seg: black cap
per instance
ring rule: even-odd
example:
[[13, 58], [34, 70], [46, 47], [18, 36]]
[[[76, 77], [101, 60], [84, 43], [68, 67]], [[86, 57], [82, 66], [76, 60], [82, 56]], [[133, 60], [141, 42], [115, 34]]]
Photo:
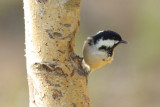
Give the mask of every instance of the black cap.
[[93, 37], [93, 41], [95, 45], [98, 40], [99, 42], [99, 39], [107, 40], [108, 39], [113, 40], [122, 41], [122, 44], [124, 42], [121, 38], [121, 36], [117, 33], [113, 31], [109, 30], [105, 30], [107, 31], [102, 31], [99, 33], [91, 37]]

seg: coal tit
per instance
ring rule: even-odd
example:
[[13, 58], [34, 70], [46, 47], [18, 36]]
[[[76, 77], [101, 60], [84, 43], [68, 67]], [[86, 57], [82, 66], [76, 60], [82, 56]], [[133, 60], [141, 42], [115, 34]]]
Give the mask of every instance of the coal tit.
[[99, 31], [96, 35], [88, 37], [83, 46], [83, 59], [82, 64], [83, 68], [87, 69], [87, 71], [93, 71], [98, 69], [111, 62], [113, 58], [113, 51], [115, 47], [121, 43], [125, 43], [126, 44], [127, 42], [123, 40], [122, 40], [121, 36], [117, 33], [113, 31], [109, 30], [105, 30], [103, 31]]

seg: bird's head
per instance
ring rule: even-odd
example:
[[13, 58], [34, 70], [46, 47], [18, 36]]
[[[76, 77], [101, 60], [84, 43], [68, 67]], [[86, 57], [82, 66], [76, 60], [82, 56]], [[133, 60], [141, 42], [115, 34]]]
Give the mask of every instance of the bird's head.
[[99, 51], [105, 51], [110, 55], [108, 56], [112, 56], [113, 53], [113, 49], [117, 46], [122, 43], [126, 44], [127, 42], [123, 40], [122, 40], [121, 36], [117, 33], [113, 31], [108, 30], [104, 31], [99, 31], [96, 35], [92, 36], [92, 41], [88, 44], [93, 45], [97, 47]]

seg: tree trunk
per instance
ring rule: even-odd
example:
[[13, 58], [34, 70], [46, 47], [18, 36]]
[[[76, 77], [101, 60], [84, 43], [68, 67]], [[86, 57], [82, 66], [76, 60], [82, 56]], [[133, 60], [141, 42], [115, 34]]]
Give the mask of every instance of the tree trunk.
[[81, 0], [24, 0], [25, 26], [25, 34], [26, 54], [27, 70], [29, 89], [30, 107], [91, 107], [89, 96], [88, 95], [87, 76], [81, 66], [81, 61], [76, 55], [74, 51], [74, 42], [75, 34], [79, 26], [80, 4]]

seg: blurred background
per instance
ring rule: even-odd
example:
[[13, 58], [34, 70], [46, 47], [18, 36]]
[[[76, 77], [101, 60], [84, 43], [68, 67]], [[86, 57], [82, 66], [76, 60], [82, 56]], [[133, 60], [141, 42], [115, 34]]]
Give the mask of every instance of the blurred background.
[[[106, 66], [90, 74], [89, 79], [89, 91], [93, 107], [160, 107], [160, 48], [160, 14], [159, 12], [160, 8], [159, 3], [160, 5], [160, 0], [126, 0], [82, 0], [81, 15], [81, 23], [79, 31], [77, 35], [76, 44], [76, 49], [78, 54], [82, 55], [81, 51], [83, 43], [87, 36], [94, 35], [97, 31], [107, 29], [113, 30], [117, 32], [121, 35], [123, 39], [129, 42], [127, 45], [122, 45], [118, 46], [115, 50], [114, 61]], [[23, 4], [22, 0], [0, 0], [0, 107], [28, 107], [28, 88], [25, 64], [24, 49], [25, 49], [24, 40], [24, 25]]]

